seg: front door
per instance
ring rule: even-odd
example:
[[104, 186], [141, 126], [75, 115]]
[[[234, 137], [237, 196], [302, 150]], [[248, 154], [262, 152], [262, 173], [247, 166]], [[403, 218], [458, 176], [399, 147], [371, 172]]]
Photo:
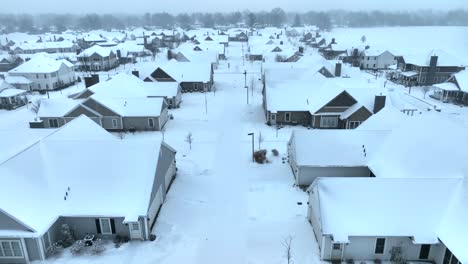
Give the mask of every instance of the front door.
[[342, 256], [343, 244], [335, 243], [332, 244], [331, 260], [341, 260]]
[[143, 239], [141, 227], [140, 222], [131, 222], [130, 224], [129, 222], [130, 236], [132, 240], [137, 239]]
[[271, 125], [275, 125], [276, 123], [276, 113], [271, 113], [270, 116], [270, 121]]

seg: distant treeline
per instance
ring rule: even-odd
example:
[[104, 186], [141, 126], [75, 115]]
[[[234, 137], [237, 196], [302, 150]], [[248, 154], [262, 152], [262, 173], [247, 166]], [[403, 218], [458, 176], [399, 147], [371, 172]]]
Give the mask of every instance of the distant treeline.
[[151, 26], [162, 28], [171, 28], [178, 26], [188, 29], [195, 25], [199, 25], [210, 28], [234, 25], [241, 23], [251, 27], [256, 26], [281, 26], [290, 25], [294, 26], [309, 25], [316, 25], [322, 29], [329, 30], [333, 27], [365, 27], [398, 26], [468, 26], [468, 11], [459, 9], [445, 12], [428, 10], [392, 12], [380, 11], [362, 11], [356, 12], [340, 10], [321, 12], [311, 11], [304, 13], [285, 12], [282, 8], [275, 8], [270, 11], [254, 12], [249, 11], [225, 13], [194, 13], [190, 14], [184, 13], [179, 14], [161, 13], [148, 13], [140, 15], [116, 14], [98, 14], [94, 13], [82, 15], [70, 14], [42, 14], [38, 15], [22, 14], [0, 14], [0, 32], [7, 33], [17, 31], [35, 33], [53, 30], [61, 32], [70, 29], [79, 30], [108, 29], [124, 29], [132, 27]]

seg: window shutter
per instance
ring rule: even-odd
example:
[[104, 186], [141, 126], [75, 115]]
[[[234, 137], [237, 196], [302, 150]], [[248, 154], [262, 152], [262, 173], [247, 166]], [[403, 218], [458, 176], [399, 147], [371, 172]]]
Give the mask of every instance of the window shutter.
[[98, 235], [99, 234], [101, 234], [101, 229], [100, 224], [99, 220], [100, 221], [99, 219], [95, 219], [96, 227]]
[[111, 230], [113, 234], [117, 233], [115, 231], [115, 223], [114, 219], [110, 219], [111, 226]]

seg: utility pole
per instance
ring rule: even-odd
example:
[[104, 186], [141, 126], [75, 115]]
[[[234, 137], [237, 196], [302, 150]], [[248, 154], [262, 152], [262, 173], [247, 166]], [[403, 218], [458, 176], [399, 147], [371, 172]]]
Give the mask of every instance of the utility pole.
[[244, 88], [246, 89], [247, 100], [247, 104], [249, 104], [249, 95], [248, 86], [246, 84], [246, 80], [247, 72], [248, 71], [244, 70], [244, 74], [243, 72], [245, 79], [245, 84]]

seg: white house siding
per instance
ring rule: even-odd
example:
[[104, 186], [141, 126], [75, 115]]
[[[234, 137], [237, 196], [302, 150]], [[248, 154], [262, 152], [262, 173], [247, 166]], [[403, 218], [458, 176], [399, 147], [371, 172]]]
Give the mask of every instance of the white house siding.
[[370, 177], [370, 170], [366, 167], [314, 167], [298, 166], [297, 169], [296, 184], [300, 186], [308, 186], [318, 177]]
[[[76, 80], [74, 69], [63, 64], [58, 71], [49, 73], [19, 73], [11, 72], [10, 75], [13, 76], [22, 76], [30, 80], [31, 80], [32, 84], [30, 85], [30, 89], [35, 90], [53, 90], [61, 87], [65, 87], [73, 84]], [[55, 77], [51, 76], [55, 74]]]
[[386, 51], [378, 56], [364, 56], [364, 58], [361, 62], [361, 66], [366, 69], [384, 69], [388, 68], [388, 66], [395, 64], [396, 64], [395, 58], [390, 52]]
[[309, 196], [308, 205], [308, 212], [307, 216], [312, 226], [314, 233], [314, 235], [317, 241], [320, 248], [322, 247], [322, 229], [320, 219], [320, 205], [318, 195], [316, 188], [315, 188], [310, 192]]
[[[409, 261], [414, 260], [419, 260], [420, 244], [414, 244], [410, 238], [411, 237], [390, 237], [381, 236], [377, 237], [349, 237], [349, 243], [342, 246], [343, 254], [342, 252], [343, 260], [351, 259], [358, 260], [373, 260], [378, 259], [384, 261], [389, 261], [391, 257], [390, 250], [394, 247], [401, 247], [402, 249], [404, 258]], [[428, 260], [432, 260], [438, 263], [440, 254], [442, 254], [445, 247], [441, 244], [431, 245], [430, 253]], [[328, 235], [325, 239], [326, 243], [323, 251], [324, 253], [323, 260], [332, 260], [332, 250], [333, 242]], [[384, 252], [384, 254], [374, 254], [375, 248], [376, 238], [386, 238]]]

